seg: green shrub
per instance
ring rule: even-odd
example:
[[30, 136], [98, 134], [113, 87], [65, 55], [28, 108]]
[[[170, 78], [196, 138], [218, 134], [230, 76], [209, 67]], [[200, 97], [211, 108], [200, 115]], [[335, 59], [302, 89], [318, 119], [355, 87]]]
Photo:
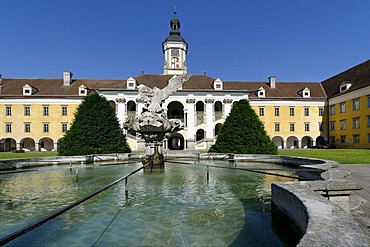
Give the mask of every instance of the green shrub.
[[209, 149], [209, 152], [226, 153], [260, 154], [277, 154], [277, 148], [273, 142], [271, 141], [258, 117], [247, 100], [241, 100], [234, 103], [231, 111], [217, 137], [216, 143]]
[[79, 106], [75, 114], [73, 122], [71, 126], [62, 139], [58, 148], [58, 154], [66, 156], [77, 155], [112, 153], [117, 153], [132, 152], [127, 142], [126, 138], [121, 129], [114, 109], [105, 98], [95, 93], [85, 97], [83, 101]]

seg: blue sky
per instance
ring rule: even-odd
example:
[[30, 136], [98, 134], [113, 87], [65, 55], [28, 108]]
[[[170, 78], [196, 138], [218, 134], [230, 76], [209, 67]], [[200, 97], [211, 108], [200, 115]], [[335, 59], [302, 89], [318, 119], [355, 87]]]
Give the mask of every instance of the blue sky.
[[170, 29], [169, 22], [173, 15], [173, 9], [176, 5], [181, 25], [181, 34], [189, 45], [187, 61], [189, 74], [202, 74], [205, 70], [210, 77], [231, 81], [267, 81], [267, 77], [271, 75], [277, 76], [277, 81], [322, 81], [353, 66], [370, 59], [370, 0], [230, 0], [226, 1], [214, 0], [183, 1], [168, 0], [156, 1], [152, 0], [136, 1], [112, 0], [0, 0], [0, 73], [5, 78], [62, 78], [62, 71], [72, 71], [75, 78], [104, 78], [125, 79], [139, 75], [142, 70], [147, 74], [161, 74], [163, 70], [163, 56], [161, 44], [168, 35]]

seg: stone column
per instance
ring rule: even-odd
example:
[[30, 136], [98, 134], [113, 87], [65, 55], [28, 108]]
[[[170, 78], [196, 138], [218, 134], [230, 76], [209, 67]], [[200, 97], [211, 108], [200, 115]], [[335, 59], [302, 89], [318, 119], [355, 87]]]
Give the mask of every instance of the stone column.
[[35, 151], [40, 151], [40, 143], [35, 143]]
[[21, 143], [16, 143], [16, 150], [21, 150]]
[[231, 99], [225, 99], [223, 100], [224, 106], [224, 118], [225, 120], [231, 111], [232, 105], [233, 100]]
[[214, 138], [214, 130], [213, 111], [213, 107], [214, 99], [207, 98], [209, 99], [205, 99], [206, 109], [206, 137], [205, 135], [206, 143], [206, 149], [207, 149], [213, 144]]
[[53, 146], [54, 146], [53, 150], [54, 148], [54, 151], [58, 151], [58, 143], [56, 142], [54, 142]]
[[187, 99], [186, 102], [188, 107], [187, 112], [187, 120], [186, 118], [187, 124], [187, 147], [188, 145], [187, 149], [192, 150], [196, 149], [195, 148], [195, 106], [196, 100], [194, 99]]
[[126, 111], [125, 106], [126, 108], [125, 102], [126, 104], [126, 99], [122, 97], [123, 98], [117, 98], [115, 99], [117, 106], [117, 117], [119, 121], [120, 125], [120, 127], [122, 127], [124, 122], [125, 122], [125, 117]]

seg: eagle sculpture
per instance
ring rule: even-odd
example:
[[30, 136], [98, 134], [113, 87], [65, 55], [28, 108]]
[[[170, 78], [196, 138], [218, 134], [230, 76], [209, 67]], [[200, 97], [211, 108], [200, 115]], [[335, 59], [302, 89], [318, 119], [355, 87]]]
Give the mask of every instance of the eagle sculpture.
[[164, 100], [168, 98], [171, 94], [175, 93], [181, 86], [182, 88], [183, 83], [189, 79], [191, 75], [189, 74], [185, 74], [183, 75], [175, 75], [169, 80], [168, 84], [165, 88], [161, 89], [155, 87], [152, 89], [142, 84], [138, 85], [138, 90], [140, 94], [140, 98], [144, 103], [144, 110], [154, 113], [162, 113], [163, 109], [161, 105]]

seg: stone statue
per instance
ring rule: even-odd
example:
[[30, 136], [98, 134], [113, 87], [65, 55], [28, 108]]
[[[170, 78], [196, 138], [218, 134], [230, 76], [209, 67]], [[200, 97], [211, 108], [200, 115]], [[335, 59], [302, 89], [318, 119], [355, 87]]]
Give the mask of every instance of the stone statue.
[[138, 134], [141, 138], [145, 140], [147, 147], [154, 147], [153, 154], [149, 153], [143, 161], [145, 165], [150, 164], [151, 169], [164, 169], [164, 159], [159, 147], [162, 146], [162, 142], [165, 137], [170, 137], [171, 134], [183, 128], [183, 123], [177, 119], [168, 119], [162, 106], [162, 102], [182, 87], [183, 83], [191, 77], [188, 73], [183, 75], [174, 75], [169, 81], [167, 86], [162, 89], [155, 87], [152, 89], [142, 84], [138, 86], [138, 90], [141, 96], [136, 100], [139, 102], [144, 103], [143, 112], [137, 116], [129, 116], [124, 124], [125, 129], [133, 131]]
[[168, 85], [164, 88], [162, 90], [156, 87], [152, 89], [142, 84], [137, 87], [140, 94], [138, 101], [144, 103], [143, 111], [140, 115], [128, 117], [123, 128], [134, 131], [140, 135], [146, 142], [159, 142], [163, 141], [164, 137], [170, 135], [174, 132], [183, 128], [183, 123], [179, 120], [176, 119], [172, 120], [168, 120], [164, 110], [162, 107], [162, 102], [179, 89], [183, 84], [186, 81], [190, 78], [190, 74], [174, 75], [169, 81]]
[[185, 75], [176, 76], [176, 75], [172, 77], [169, 81], [168, 85], [164, 88], [162, 90], [156, 87], [152, 89], [142, 84], [139, 85], [138, 88], [140, 94], [140, 98], [144, 103], [145, 105], [143, 109], [153, 113], [161, 113], [163, 112], [163, 108], [161, 106], [162, 102], [175, 92], [181, 87], [183, 83], [189, 79], [190, 75], [188, 74], [183, 74]]

